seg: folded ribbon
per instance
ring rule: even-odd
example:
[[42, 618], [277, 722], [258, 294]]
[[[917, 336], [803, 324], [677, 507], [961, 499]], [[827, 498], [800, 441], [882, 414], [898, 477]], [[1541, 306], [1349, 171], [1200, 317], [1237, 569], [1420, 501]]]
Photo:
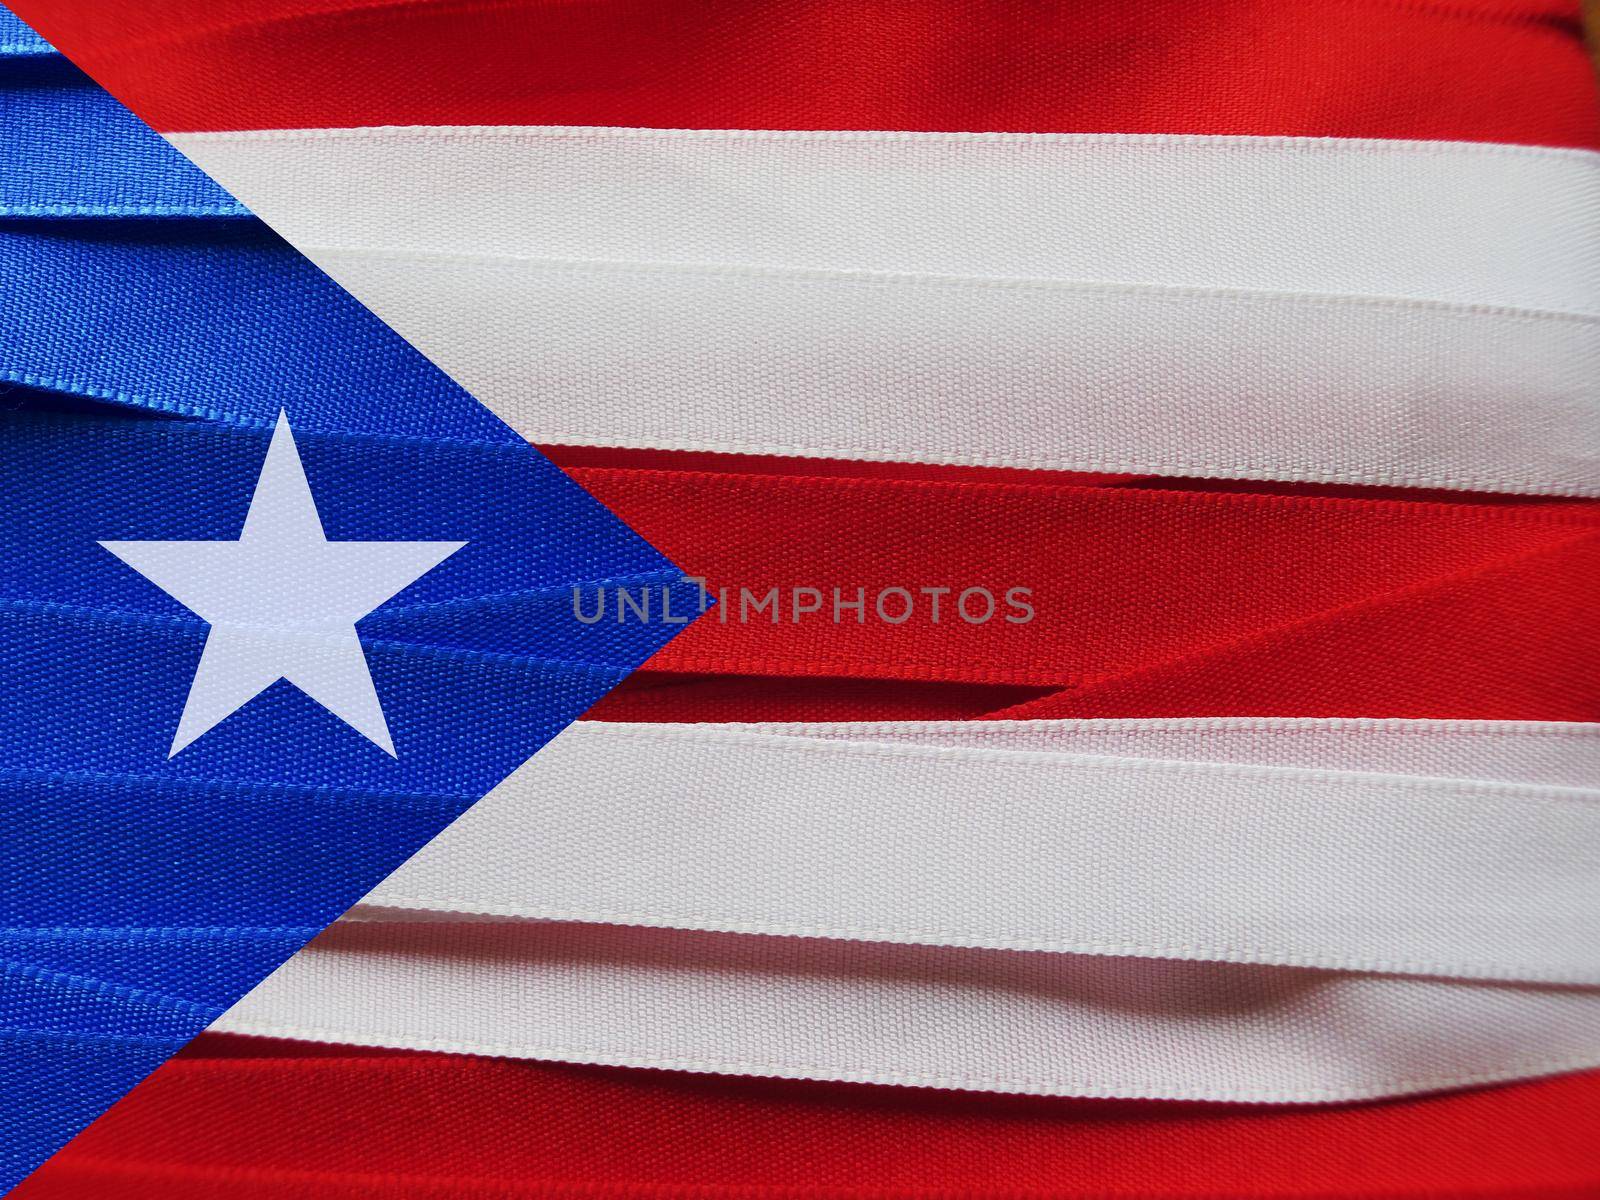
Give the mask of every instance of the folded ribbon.
[[277, 971], [213, 1028], [262, 1036], [616, 1065], [1060, 1095], [1320, 1103], [1441, 1089], [1600, 1065], [1594, 1023], [1600, 1000], [1592, 881], [1600, 867], [1600, 726], [1481, 722], [1219, 720], [759, 725], [575, 725], [380, 885], [360, 908]]

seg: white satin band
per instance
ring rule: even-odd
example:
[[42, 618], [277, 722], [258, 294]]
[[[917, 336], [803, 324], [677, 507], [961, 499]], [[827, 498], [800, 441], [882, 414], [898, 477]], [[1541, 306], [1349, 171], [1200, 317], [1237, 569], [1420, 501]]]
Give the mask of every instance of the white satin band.
[[341, 922], [281, 968], [215, 1026], [222, 1031], [307, 1040], [612, 1065], [1073, 1096], [1295, 1103], [1342, 1101], [1445, 1089], [1600, 1065], [1600, 991], [1453, 981], [1247, 965], [935, 947], [546, 922], [464, 922], [413, 915], [401, 920]]
[[1577, 495], [1600, 488], [1600, 157], [1584, 152], [1452, 143], [1270, 138], [902, 134], [469, 127], [173, 135], [184, 150], [517, 429], [536, 442]]
[[[1597, 742], [1593, 727], [1531, 726], [1503, 736], [1494, 724], [1311, 722], [1280, 722], [1287, 734], [1218, 730], [1141, 729], [1142, 722], [1023, 722], [993, 734], [840, 726], [825, 736], [706, 725], [580, 723], [571, 727], [373, 892], [371, 904], [548, 919], [895, 942], [1246, 962], [1525, 981], [1600, 983], [1600, 791], [1550, 781], [1593, 780]], [[1489, 778], [1461, 778], [1493, 759]], [[1503, 782], [1525, 768], [1537, 782]], [[1257, 752], [1257, 741], [1299, 748]]]

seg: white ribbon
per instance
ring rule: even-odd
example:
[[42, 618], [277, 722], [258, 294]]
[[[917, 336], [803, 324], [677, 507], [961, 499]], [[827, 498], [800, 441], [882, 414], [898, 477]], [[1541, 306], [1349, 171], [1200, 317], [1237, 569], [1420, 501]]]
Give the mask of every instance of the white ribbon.
[[398, 908], [843, 939], [1276, 964], [1521, 981], [1600, 984], [1600, 791], [1569, 785], [1598, 778], [1596, 727], [1434, 722], [1133, 722], [1011, 722], [990, 733], [880, 725], [786, 728], [589, 723], [572, 726], [373, 892], [369, 903]]
[[178, 134], [178, 145], [522, 433], [539, 442], [1106, 471], [1580, 494], [1600, 492], [1600, 157], [1588, 152], [1459, 143], [1217, 137], [905, 134], [472, 127]]
[[221, 1031], [307, 1040], [612, 1065], [1077, 1096], [1293, 1103], [1351, 1100], [1453, 1088], [1600, 1065], [1600, 991], [1367, 975], [1276, 967], [966, 949], [539, 922], [431, 922], [413, 917], [403, 922], [341, 922], [284, 965], [216, 1025]]
[[1600, 793], [1583, 786], [1600, 777], [1600, 726], [1532, 723], [1234, 718], [1205, 719], [729, 725], [578, 724], [560, 737], [229, 1013], [216, 1028], [268, 1036], [622, 1065], [1066, 1095], [1312, 1103], [1405, 1094], [1600, 1065]]

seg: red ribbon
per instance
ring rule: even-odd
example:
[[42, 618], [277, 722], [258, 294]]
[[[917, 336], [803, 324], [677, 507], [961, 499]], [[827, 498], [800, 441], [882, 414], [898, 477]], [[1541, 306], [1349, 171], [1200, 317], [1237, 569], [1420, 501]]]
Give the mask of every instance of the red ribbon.
[[419, 124], [552, 124], [706, 128], [1238, 134], [1477, 140], [1580, 147], [1600, 147], [1600, 113], [1575, 3], [1565, 0], [1256, 1], [1198, 5], [1186, 0], [1020, 3], [1015, 0], [781, 0], [720, 4], [691, 0], [544, 0], [526, 3], [365, 3], [348, 0], [11, 0], [16, 12], [157, 128], [169, 131]]

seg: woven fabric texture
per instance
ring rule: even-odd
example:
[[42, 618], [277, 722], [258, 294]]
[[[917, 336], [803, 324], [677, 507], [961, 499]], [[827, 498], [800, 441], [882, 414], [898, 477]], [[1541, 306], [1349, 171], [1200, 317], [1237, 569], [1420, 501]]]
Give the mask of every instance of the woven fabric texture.
[[[20, 34], [11, 22], [0, 59], [0, 388], [0, 676], [0, 988], [1, 1188], [16, 1182], [603, 693], [675, 629], [584, 630], [547, 600], [595, 579], [677, 579], [669, 563], [84, 77]], [[336, 540], [458, 540], [470, 545], [361, 628], [400, 757], [385, 756], [296, 689], [277, 683], [183, 754], [169, 758], [172, 734], [208, 634], [205, 622], [105, 552], [101, 540], [237, 539], [278, 412], [299, 423], [306, 467], [329, 535]]]

